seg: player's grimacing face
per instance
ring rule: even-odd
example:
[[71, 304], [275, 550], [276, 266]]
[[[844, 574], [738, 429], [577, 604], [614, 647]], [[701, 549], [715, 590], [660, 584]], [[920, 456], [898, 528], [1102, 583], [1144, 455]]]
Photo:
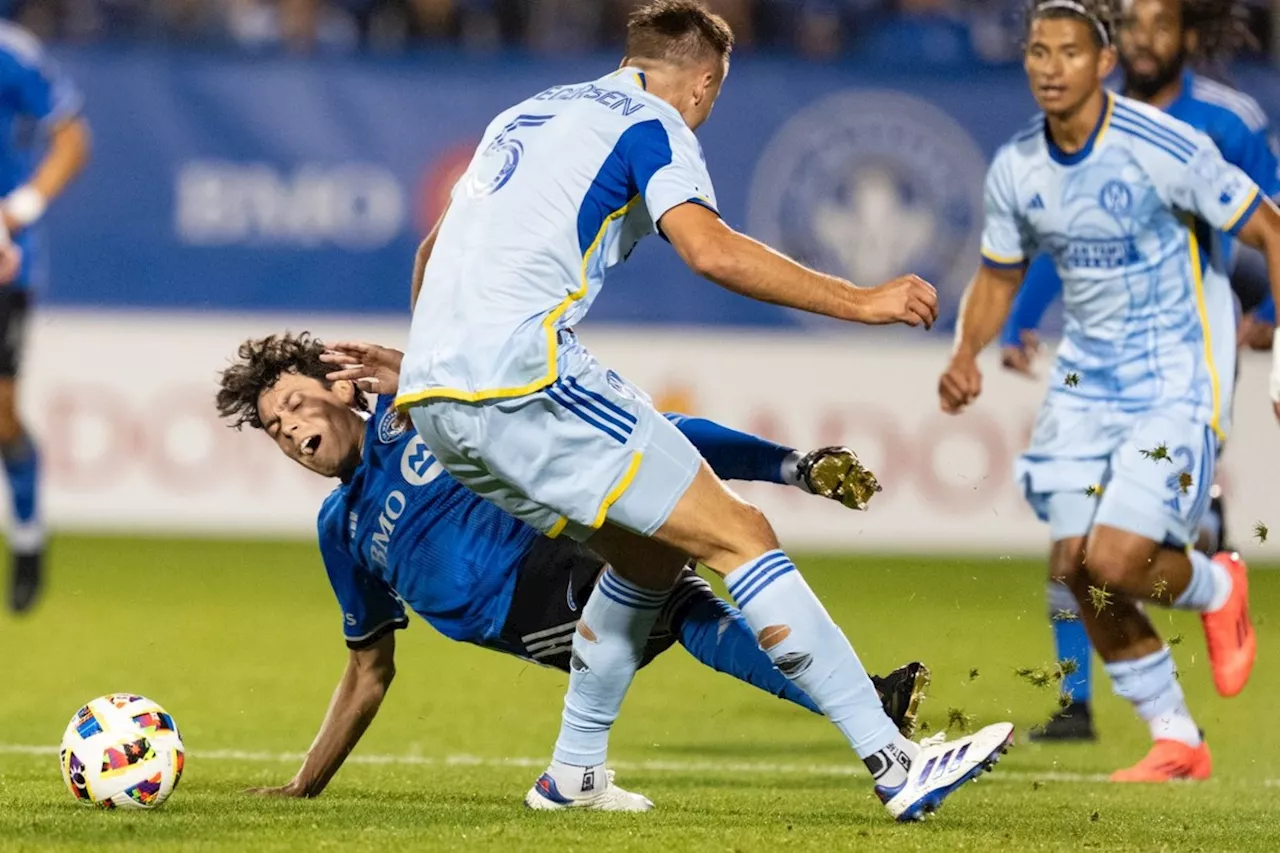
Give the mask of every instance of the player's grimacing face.
[[1049, 116], [1063, 116], [1073, 114], [1094, 94], [1101, 90], [1103, 81], [1114, 65], [1114, 53], [1109, 49], [1100, 49], [1096, 36], [1085, 21], [1074, 18], [1039, 18], [1032, 23], [1024, 59], [1024, 65], [1032, 92], [1040, 108]]
[[1117, 44], [1127, 84], [1139, 90], [1159, 89], [1177, 76], [1185, 59], [1187, 34], [1183, 28], [1181, 0], [1133, 0], [1128, 6], [1117, 35]]
[[263, 428], [285, 455], [312, 471], [328, 477], [338, 476], [358, 462], [364, 427], [364, 420], [351, 409], [351, 401], [342, 394], [350, 389], [348, 383], [335, 383], [333, 387], [327, 387], [317, 379], [287, 372], [259, 396], [258, 409]]

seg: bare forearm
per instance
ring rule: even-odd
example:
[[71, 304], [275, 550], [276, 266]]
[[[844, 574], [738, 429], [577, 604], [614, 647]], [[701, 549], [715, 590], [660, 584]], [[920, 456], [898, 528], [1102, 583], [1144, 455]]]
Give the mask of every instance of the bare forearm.
[[757, 300], [845, 320], [861, 320], [859, 288], [842, 279], [812, 270], [792, 260], [746, 235], [735, 234], [722, 240], [714, 251], [704, 258], [697, 271], [726, 289]]
[[1017, 289], [1017, 282], [983, 268], [977, 274], [963, 296], [959, 320], [956, 328], [955, 350], [975, 357], [999, 335], [1010, 312]]
[[387, 690], [386, 685], [374, 678], [348, 672], [335, 692], [319, 732], [293, 782], [304, 796], [314, 797], [322, 792], [366, 730], [376, 715]]
[[78, 118], [60, 124], [53, 132], [48, 152], [37, 168], [29, 184], [50, 201], [60, 195], [71, 181], [83, 170], [89, 159], [91, 146], [88, 125], [83, 119]]

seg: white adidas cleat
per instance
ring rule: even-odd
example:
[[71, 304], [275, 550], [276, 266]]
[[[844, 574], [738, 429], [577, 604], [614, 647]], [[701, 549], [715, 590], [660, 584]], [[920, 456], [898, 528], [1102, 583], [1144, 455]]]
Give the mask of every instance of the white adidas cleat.
[[945, 732], [920, 741], [920, 751], [914, 759], [906, 782], [892, 790], [876, 786], [876, 793], [892, 815], [900, 822], [917, 821], [939, 809], [944, 799], [964, 784], [977, 778], [982, 772], [992, 769], [1013, 742], [1013, 724], [998, 723], [986, 727], [974, 734], [951, 741], [945, 741]]
[[622, 789], [614, 784], [614, 770], [606, 770], [604, 785], [597, 790], [592, 790], [594, 779], [590, 778], [593, 771], [589, 768], [584, 774], [583, 787], [588, 788], [587, 792], [571, 797], [563, 795], [549, 771], [542, 774], [526, 795], [524, 803], [527, 808], [538, 810], [554, 810], [572, 808], [580, 808], [605, 811], [641, 812], [653, 809], [655, 805], [645, 796]]

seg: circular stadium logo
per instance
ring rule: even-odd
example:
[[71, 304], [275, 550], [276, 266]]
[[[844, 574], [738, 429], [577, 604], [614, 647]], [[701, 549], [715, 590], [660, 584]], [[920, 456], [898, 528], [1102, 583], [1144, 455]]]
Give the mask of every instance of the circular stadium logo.
[[[747, 222], [751, 234], [808, 265], [868, 287], [905, 273], [917, 273], [938, 287], [952, 313], [977, 265], [986, 160], [969, 134], [946, 113], [928, 103], [897, 92], [857, 90], [831, 94], [794, 114], [765, 147], [752, 179]], [[830, 322], [812, 315], [801, 314], [807, 321]]]

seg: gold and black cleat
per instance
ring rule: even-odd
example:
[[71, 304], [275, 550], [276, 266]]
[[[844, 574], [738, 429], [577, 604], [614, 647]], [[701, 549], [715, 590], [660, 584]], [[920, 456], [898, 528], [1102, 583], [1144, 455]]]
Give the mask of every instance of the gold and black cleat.
[[840, 502], [851, 509], [864, 510], [874, 494], [882, 490], [874, 474], [862, 465], [853, 451], [845, 447], [832, 446], [811, 451], [800, 459], [797, 465], [797, 474], [811, 493]]
[[895, 724], [904, 737], [913, 738], [916, 730], [919, 709], [930, 683], [931, 673], [923, 663], [912, 662], [894, 670], [884, 677], [872, 676], [872, 681], [880, 695], [885, 712]]

